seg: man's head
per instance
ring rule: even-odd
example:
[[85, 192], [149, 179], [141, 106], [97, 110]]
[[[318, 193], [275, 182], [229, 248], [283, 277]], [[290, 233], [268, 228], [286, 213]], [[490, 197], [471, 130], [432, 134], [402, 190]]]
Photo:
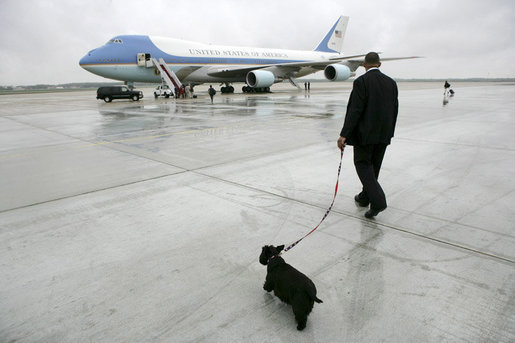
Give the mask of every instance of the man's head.
[[363, 64], [366, 70], [367, 70], [373, 67], [380, 67], [381, 64], [379, 56], [376, 52], [370, 52], [365, 56], [364, 63], [365, 64]]

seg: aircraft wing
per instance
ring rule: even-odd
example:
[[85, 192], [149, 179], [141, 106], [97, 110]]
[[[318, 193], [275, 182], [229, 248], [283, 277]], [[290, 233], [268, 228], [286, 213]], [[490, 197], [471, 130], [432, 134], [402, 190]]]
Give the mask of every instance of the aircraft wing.
[[[347, 62], [351, 70], [354, 71], [363, 64], [365, 54], [359, 55], [336, 57], [325, 60], [317, 60], [301, 62], [294, 62], [275, 64], [260, 65], [256, 66], [242, 68], [236, 67], [232, 67], [223, 68], [225, 67], [214, 68], [207, 73], [210, 76], [216, 77], [237, 78], [244, 78], [250, 71], [261, 69], [273, 69], [274, 73], [277, 76], [282, 77], [300, 70], [303, 68], [311, 68], [315, 71], [324, 69], [328, 65], [341, 62]], [[381, 61], [387, 61], [408, 59], [419, 58], [419, 56], [413, 56], [409, 57], [381, 58]]]
[[190, 67], [185, 67], [176, 72], [177, 77], [181, 80], [182, 80], [195, 71], [201, 68], [200, 66], [188, 66]]
[[407, 59], [411, 59], [422, 58], [422, 56], [412, 56], [410, 57], [398, 57], [384, 58], [380, 58], [381, 62], [384, 61], [402, 60]]
[[234, 67], [226, 67], [214, 68], [206, 74], [210, 76], [217, 77], [228, 77], [226, 78], [240, 77], [244, 78], [250, 72], [254, 70], [270, 68], [274, 68], [274, 71], [279, 72], [283, 72], [285, 74], [297, 71], [303, 68], [310, 68], [320, 70], [324, 69], [328, 65], [359, 57], [363, 57], [366, 55], [356, 55], [352, 56], [348, 56], [333, 58], [325, 60], [298, 62], [294, 62], [275, 64], [268, 64], [242, 68]]
[[[363, 65], [364, 61], [364, 59], [348, 59], [350, 60], [346, 60], [346, 63], [349, 67], [352, 72], [356, 71], [358, 67]], [[386, 61], [400, 60], [409, 59], [421, 58], [421, 56], [413, 56], [409, 57], [398, 57], [384, 58], [380, 58], [381, 62]]]

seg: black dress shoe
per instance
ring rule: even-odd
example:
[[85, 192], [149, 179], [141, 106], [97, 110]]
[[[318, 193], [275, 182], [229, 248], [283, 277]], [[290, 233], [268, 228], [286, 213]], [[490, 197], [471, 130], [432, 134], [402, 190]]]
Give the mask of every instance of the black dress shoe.
[[360, 193], [354, 197], [355, 202], [361, 207], [366, 207], [368, 206], [370, 202], [367, 200], [362, 198]]
[[384, 210], [384, 209], [379, 210], [370, 208], [365, 214], [365, 217], [369, 219], [371, 219], [378, 215], [378, 214]]

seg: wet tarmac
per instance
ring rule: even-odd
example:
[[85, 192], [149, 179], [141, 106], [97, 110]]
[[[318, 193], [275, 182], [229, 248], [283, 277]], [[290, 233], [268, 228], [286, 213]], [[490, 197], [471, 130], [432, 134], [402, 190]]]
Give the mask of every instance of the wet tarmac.
[[298, 333], [291, 308], [263, 290], [266, 268], [257, 262], [262, 244], [290, 244], [317, 225], [331, 202], [340, 155], [335, 143], [343, 122], [351, 83], [312, 83], [310, 94], [284, 85], [275, 85], [272, 94], [217, 94], [211, 106], [205, 87], [197, 87], [198, 99], [153, 99], [151, 89], [143, 89], [146, 97], [141, 102], [117, 101], [107, 104], [95, 99], [95, 91], [0, 96], [0, 342], [514, 342], [515, 335], [515, 84], [506, 83], [453, 83], [455, 96], [445, 99], [441, 83], [400, 83], [400, 110], [396, 135], [387, 151], [380, 178], [388, 199], [388, 209], [373, 220], [364, 219], [365, 209], [356, 206], [352, 197], [361, 190], [352, 164], [352, 148], [345, 149], [339, 192], [333, 210], [319, 229], [282, 257], [313, 280], [324, 304], [316, 304], [304, 331]]

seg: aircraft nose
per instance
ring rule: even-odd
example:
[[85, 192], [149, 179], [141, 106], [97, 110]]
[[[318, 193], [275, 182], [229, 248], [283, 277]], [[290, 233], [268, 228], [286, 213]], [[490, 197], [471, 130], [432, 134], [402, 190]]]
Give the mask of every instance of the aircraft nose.
[[79, 64], [81, 67], [85, 68], [85, 65], [91, 64], [94, 60], [93, 53], [96, 49], [92, 50], [87, 54], [80, 59]]
[[87, 62], [89, 56], [87, 55], [84, 56], [80, 59], [79, 64], [81, 67], [85, 67], [83, 66], [88, 63]]

